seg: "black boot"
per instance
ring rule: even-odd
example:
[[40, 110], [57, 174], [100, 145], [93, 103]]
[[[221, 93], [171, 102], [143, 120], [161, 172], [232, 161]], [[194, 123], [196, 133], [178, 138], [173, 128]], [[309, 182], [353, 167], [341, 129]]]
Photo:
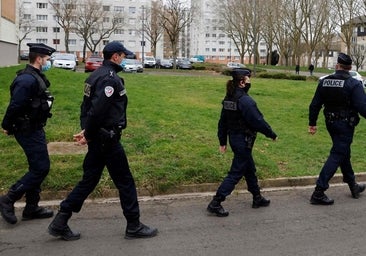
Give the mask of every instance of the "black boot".
[[332, 205], [334, 202], [334, 200], [330, 198], [329, 199], [325, 193], [324, 194], [324, 189], [321, 188], [317, 186], [315, 189], [315, 190], [312, 195], [310, 200], [311, 204], [320, 205]]
[[221, 204], [221, 203], [223, 200], [223, 199], [217, 196], [214, 196], [212, 201], [211, 201], [207, 207], [207, 211], [213, 214], [216, 214], [216, 216], [221, 217], [225, 217], [229, 215], [229, 212], [224, 209]]
[[125, 233], [125, 237], [126, 239], [145, 238], [150, 238], [156, 236], [158, 232], [159, 231], [155, 228], [148, 227], [148, 226], [144, 224], [139, 221], [136, 221], [132, 222], [128, 222], [127, 225]]
[[70, 229], [67, 223], [72, 214], [73, 213], [59, 212], [58, 212], [54, 219], [50, 224], [48, 228], [48, 230], [49, 234], [56, 237], [60, 237], [65, 240], [68, 241], [76, 240], [80, 239], [80, 234], [79, 232], [75, 232], [75, 233]]
[[29, 220], [36, 219], [49, 218], [53, 216], [53, 211], [49, 209], [42, 207], [37, 206], [39, 205], [26, 204], [22, 214], [22, 220]]
[[353, 198], [358, 199], [360, 195], [360, 193], [362, 193], [365, 189], [365, 184], [350, 183], [348, 184]]
[[9, 195], [5, 195], [0, 197], [0, 211], [2, 216], [5, 221], [11, 224], [15, 224], [17, 221], [17, 217], [15, 216], [14, 205], [15, 201], [11, 200], [8, 196]]
[[266, 207], [269, 206], [270, 202], [270, 200], [268, 200], [265, 198], [260, 194], [258, 195], [253, 196], [253, 199], [252, 208]]

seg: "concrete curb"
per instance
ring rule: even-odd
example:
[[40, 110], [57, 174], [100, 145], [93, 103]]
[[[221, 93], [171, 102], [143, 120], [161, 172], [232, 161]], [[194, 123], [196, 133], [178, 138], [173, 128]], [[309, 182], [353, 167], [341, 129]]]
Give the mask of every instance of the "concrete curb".
[[[202, 184], [184, 185], [173, 188], [161, 193], [141, 188], [138, 188], [138, 194], [139, 198], [144, 197], [153, 197], [177, 195], [190, 194], [197, 194], [214, 193], [220, 184], [218, 183], [206, 183]], [[261, 180], [259, 182], [260, 186], [263, 190], [282, 189], [280, 188], [287, 189], [309, 186], [315, 186], [317, 176], [305, 176], [303, 177], [297, 177], [281, 178]], [[90, 197], [91, 199], [112, 198], [118, 197], [118, 191], [115, 189], [103, 189], [105, 190], [95, 191]], [[43, 200], [61, 200], [65, 198], [70, 191], [59, 191], [57, 192], [43, 191], [41, 195]], [[330, 181], [331, 185], [343, 183], [342, 176], [341, 174], [336, 174]], [[357, 182], [366, 182], [366, 173], [357, 173], [356, 178]], [[236, 187], [235, 191], [246, 191], [246, 187], [245, 182], [241, 181]]]

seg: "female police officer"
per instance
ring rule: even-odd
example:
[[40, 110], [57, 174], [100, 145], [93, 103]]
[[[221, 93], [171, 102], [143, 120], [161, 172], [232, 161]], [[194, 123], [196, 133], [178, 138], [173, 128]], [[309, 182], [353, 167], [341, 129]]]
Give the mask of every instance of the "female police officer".
[[223, 101], [223, 106], [218, 126], [218, 136], [220, 144], [219, 150], [223, 153], [227, 150], [227, 136], [229, 136], [229, 142], [233, 152], [234, 156], [230, 170], [228, 174], [219, 187], [213, 199], [209, 204], [207, 208], [208, 212], [215, 214], [220, 217], [228, 216], [229, 213], [222, 207], [221, 203], [234, 190], [235, 186], [240, 180], [244, 176], [246, 180], [248, 190], [253, 196], [252, 208], [258, 208], [262, 206], [268, 206], [271, 201], [266, 199], [261, 195], [256, 174], [256, 169], [252, 155], [252, 148], [255, 141], [257, 132], [263, 133], [265, 136], [276, 140], [277, 136], [268, 124], [264, 119], [255, 102], [247, 93], [251, 85], [250, 82], [251, 71], [247, 69], [233, 69], [232, 74], [233, 80], [228, 80], [227, 85], [226, 96]]

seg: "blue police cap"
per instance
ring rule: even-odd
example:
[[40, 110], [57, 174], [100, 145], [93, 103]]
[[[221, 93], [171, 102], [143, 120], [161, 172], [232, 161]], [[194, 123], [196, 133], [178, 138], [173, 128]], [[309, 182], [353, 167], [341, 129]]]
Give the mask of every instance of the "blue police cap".
[[47, 55], [51, 56], [52, 53], [56, 51], [55, 49], [46, 45], [42, 43], [27, 43], [27, 46], [29, 46], [29, 52], [39, 53], [40, 54]]
[[122, 52], [123, 53], [127, 56], [134, 56], [134, 53], [126, 49], [121, 42], [115, 41], [113, 41], [104, 46], [103, 53], [118, 53]]
[[231, 74], [233, 78], [233, 80], [239, 80], [243, 79], [244, 76], [246, 76], [250, 77], [251, 75], [251, 71], [250, 69], [242, 68], [237, 68], [232, 70]]
[[337, 60], [337, 61], [339, 64], [348, 65], [352, 65], [352, 60], [350, 56], [344, 53], [339, 53]]

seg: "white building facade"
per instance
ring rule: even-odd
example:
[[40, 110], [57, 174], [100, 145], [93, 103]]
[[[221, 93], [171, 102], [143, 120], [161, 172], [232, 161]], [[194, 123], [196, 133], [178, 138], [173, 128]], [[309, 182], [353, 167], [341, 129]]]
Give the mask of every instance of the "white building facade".
[[2, 66], [13, 65], [17, 64], [18, 60], [17, 58], [18, 54], [18, 40], [16, 35], [17, 25], [17, 14], [16, 9], [17, 11], [16, 1], [8, 0], [0, 1], [0, 53], [2, 61], [0, 65]]
[[[121, 22], [123, 25], [121, 29], [116, 29], [109, 38], [100, 42], [96, 48], [96, 52], [101, 52], [105, 44], [114, 40], [122, 42], [126, 48], [134, 52], [141, 57], [142, 52], [149, 53], [151, 47], [149, 41], [145, 40], [145, 46], [141, 45], [142, 37], [141, 29], [142, 27], [142, 12], [151, 6], [151, 0], [101, 0], [103, 10], [108, 14], [102, 21], [107, 22], [113, 19], [114, 12], [118, 12], [122, 14]], [[22, 28], [25, 29], [32, 29], [32, 32], [28, 33], [26, 37], [22, 42], [20, 48], [23, 53], [28, 51], [27, 43], [44, 43], [54, 48], [60, 52], [65, 52], [65, 34], [63, 30], [57, 22], [57, 18], [56, 13], [52, 6], [48, 0], [19, 0], [22, 7], [23, 19], [27, 19], [32, 21], [32, 28]], [[80, 58], [82, 55], [84, 40], [75, 33], [70, 33], [69, 40], [69, 52], [74, 53]], [[58, 0], [50, 0], [55, 3], [58, 3]], [[20, 31], [20, 36], [25, 31]], [[92, 54], [89, 51], [87, 55]]]

